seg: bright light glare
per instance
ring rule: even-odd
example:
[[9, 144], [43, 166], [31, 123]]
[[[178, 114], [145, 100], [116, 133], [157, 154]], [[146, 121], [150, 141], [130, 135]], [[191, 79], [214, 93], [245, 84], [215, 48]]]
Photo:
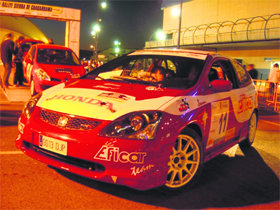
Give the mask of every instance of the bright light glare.
[[163, 41], [166, 39], [166, 35], [163, 31], [159, 30], [156, 32], [156, 40]]
[[100, 25], [96, 24], [95, 26], [94, 24], [93, 30], [96, 32], [100, 32], [101, 30]]
[[180, 13], [180, 8], [178, 7], [174, 7], [171, 9], [171, 13], [173, 17], [179, 17]]
[[117, 40], [115, 40], [114, 43], [115, 46], [119, 46], [121, 43]]
[[115, 47], [114, 51], [116, 51], [114, 52], [118, 54], [120, 52], [120, 48], [119, 47]]
[[103, 3], [102, 1], [100, 5], [102, 9], [106, 9], [107, 7], [107, 2], [103, 1]]
[[96, 34], [96, 33], [93, 29], [91, 32], [92, 37], [93, 36], [97, 35]]

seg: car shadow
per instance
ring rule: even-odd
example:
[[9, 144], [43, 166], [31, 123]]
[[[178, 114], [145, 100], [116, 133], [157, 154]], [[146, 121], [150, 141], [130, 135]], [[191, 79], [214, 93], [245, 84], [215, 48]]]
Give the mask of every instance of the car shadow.
[[152, 205], [175, 209], [194, 209], [224, 207], [237, 207], [269, 203], [275, 201], [279, 201], [279, 179], [275, 174], [266, 164], [260, 155], [253, 147], [245, 151], [243, 150], [244, 156], [229, 157], [225, 155], [220, 155], [205, 164], [204, 169], [197, 184], [190, 189], [186, 189], [172, 194], [163, 192], [156, 189], [145, 191], [138, 191], [127, 187], [104, 183], [92, 180], [57, 169], [54, 169], [59, 173], [65, 177], [91, 188], [116, 196], [133, 201]]
[[0, 113], [0, 126], [14, 126], [18, 124], [18, 120], [22, 112], [23, 111], [9, 110], [1, 110]]

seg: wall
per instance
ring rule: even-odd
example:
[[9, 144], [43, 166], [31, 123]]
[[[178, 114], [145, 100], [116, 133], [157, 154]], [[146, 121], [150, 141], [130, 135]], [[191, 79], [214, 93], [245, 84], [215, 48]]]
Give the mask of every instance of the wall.
[[[183, 3], [182, 14], [182, 27], [186, 27], [212, 23], [227, 21], [225, 20], [235, 21], [241, 18], [245, 18], [259, 16], [265, 16], [277, 13], [280, 13], [280, 5], [279, 0], [193, 0], [188, 2]], [[167, 31], [178, 28], [179, 18], [172, 16], [172, 9], [175, 7], [179, 7], [179, 5], [175, 5], [175, 6], [164, 8], [163, 19], [163, 30]]]
[[[273, 14], [280, 14], [280, 0], [191, 0], [183, 3], [182, 14], [182, 22], [181, 29], [188, 27], [201, 25], [205, 24], [205, 25], [219, 22], [230, 21], [234, 22], [243, 18], [250, 18], [258, 16], [263, 16], [268, 17]], [[272, 66], [275, 62], [280, 62], [280, 46], [271, 46], [267, 47], [259, 45], [253, 47], [248, 45], [244, 47], [234, 47], [227, 49], [218, 48], [218, 53], [227, 55], [234, 58], [241, 59], [244, 65], [249, 64], [254, 64], [259, 73], [259, 78], [266, 79]], [[168, 32], [173, 32], [178, 30], [179, 21], [179, 17], [172, 16], [172, 11], [175, 7], [179, 8], [179, 4], [171, 7], [164, 8], [163, 17], [163, 31]], [[263, 24], [265, 23], [260, 21], [253, 24], [249, 27], [253, 27], [259, 24]], [[173, 34], [177, 37], [177, 31]], [[247, 26], [245, 25], [245, 30]], [[260, 28], [264, 28], [259, 26], [258, 26]]]

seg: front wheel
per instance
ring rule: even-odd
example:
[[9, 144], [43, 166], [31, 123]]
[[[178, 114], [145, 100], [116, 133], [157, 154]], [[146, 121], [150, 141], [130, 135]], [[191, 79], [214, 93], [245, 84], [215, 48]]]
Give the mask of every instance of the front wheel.
[[203, 156], [202, 151], [200, 138], [197, 133], [190, 129], [187, 129], [184, 133], [180, 134], [177, 138], [168, 162], [169, 170], [168, 169], [167, 179], [165, 187], [169, 189], [179, 189], [188, 184], [188, 185], [194, 181], [198, 175], [198, 173], [200, 170]]
[[250, 147], [253, 143], [255, 138], [257, 127], [257, 116], [256, 112], [254, 112], [251, 117], [249, 121], [248, 127], [248, 131], [247, 138], [238, 144], [242, 147], [245, 148], [246, 148]]

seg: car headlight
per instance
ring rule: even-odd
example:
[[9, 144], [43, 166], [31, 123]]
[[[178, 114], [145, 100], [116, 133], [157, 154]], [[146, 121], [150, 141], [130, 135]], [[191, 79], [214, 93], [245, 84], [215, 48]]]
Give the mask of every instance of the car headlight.
[[162, 116], [163, 115], [159, 112], [155, 111], [149, 111], [145, 112], [137, 112], [128, 114], [120, 118], [119, 118], [111, 123], [102, 130], [100, 134], [109, 137], [126, 138], [131, 139], [148, 140], [152, 140], [155, 136], [157, 128], [161, 120]]
[[35, 73], [40, 80], [46, 80], [50, 81], [51, 80], [50, 76], [43, 70], [41, 69], [37, 69], [36, 68]]
[[43, 93], [40, 93], [38, 94], [33, 97], [25, 104], [22, 114], [28, 119], [30, 118], [33, 111], [39, 99], [41, 98], [42, 94]]

